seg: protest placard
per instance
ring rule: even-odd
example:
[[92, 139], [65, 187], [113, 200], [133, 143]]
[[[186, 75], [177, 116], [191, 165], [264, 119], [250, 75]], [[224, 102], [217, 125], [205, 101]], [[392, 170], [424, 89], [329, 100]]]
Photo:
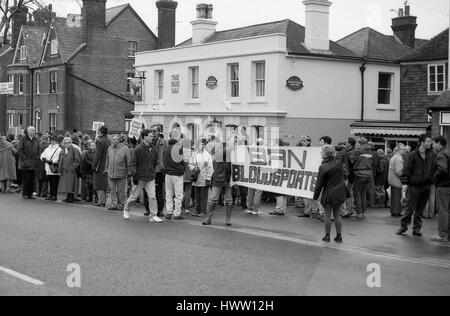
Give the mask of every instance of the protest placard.
[[130, 124], [129, 137], [129, 138], [133, 138], [133, 137], [137, 140], [139, 139], [142, 128], [143, 123], [141, 119], [133, 119]]

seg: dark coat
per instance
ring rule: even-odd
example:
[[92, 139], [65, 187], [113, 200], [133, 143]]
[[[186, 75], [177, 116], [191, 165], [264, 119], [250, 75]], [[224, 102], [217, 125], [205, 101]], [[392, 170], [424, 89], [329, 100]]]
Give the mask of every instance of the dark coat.
[[159, 161], [158, 157], [158, 153], [156, 149], [151, 143], [149, 147], [145, 146], [145, 142], [143, 142], [137, 146], [134, 152], [131, 156], [130, 171], [131, 175], [137, 177], [138, 181], [150, 182], [155, 180], [156, 171]]
[[389, 163], [386, 157], [381, 157], [379, 160], [378, 168], [376, 170], [376, 175], [374, 180], [374, 184], [377, 186], [385, 186], [388, 175], [389, 169]]
[[345, 184], [344, 177], [344, 172], [343, 168], [342, 163], [338, 161], [334, 158], [330, 158], [323, 161], [320, 167], [314, 195], [314, 200], [318, 200], [322, 193], [321, 203], [323, 206], [330, 205], [333, 207], [338, 207], [345, 203], [345, 202], [348, 197], [348, 190]]
[[76, 193], [78, 190], [78, 180], [76, 170], [80, 163], [80, 154], [78, 150], [71, 146], [66, 154], [65, 148], [61, 151], [59, 159], [59, 172], [61, 174], [58, 191], [61, 193]]
[[18, 166], [19, 170], [31, 171], [36, 169], [37, 163], [40, 159], [39, 152], [39, 143], [36, 138], [30, 139], [29, 135], [25, 135], [20, 141], [18, 147], [19, 162]]
[[424, 186], [431, 185], [433, 181], [433, 169], [434, 161], [435, 157], [432, 150], [428, 150], [425, 155], [425, 159], [422, 158], [418, 149], [409, 154], [404, 164], [403, 174], [401, 178], [403, 184], [407, 185], [416, 186]]
[[436, 187], [450, 187], [450, 151], [446, 148], [438, 153], [435, 160], [433, 170], [433, 181]]
[[95, 152], [92, 152], [89, 150], [86, 151], [85, 150], [82, 156], [82, 176], [85, 180], [88, 176], [92, 176], [93, 174], [93, 169], [92, 167], [95, 155]]
[[93, 167], [94, 177], [93, 181], [94, 185], [94, 190], [99, 191], [106, 191], [108, 188], [108, 180], [106, 175], [104, 175], [106, 164], [107, 154], [108, 148], [112, 145], [107, 135], [102, 135], [98, 141], [97, 141], [95, 154], [92, 169]]
[[[48, 177], [45, 168], [45, 163], [41, 160], [39, 160], [36, 165], [36, 176], [38, 180], [47, 181], [48, 179]], [[39, 153], [39, 158], [45, 150], [50, 145], [42, 143], [40, 146]]]

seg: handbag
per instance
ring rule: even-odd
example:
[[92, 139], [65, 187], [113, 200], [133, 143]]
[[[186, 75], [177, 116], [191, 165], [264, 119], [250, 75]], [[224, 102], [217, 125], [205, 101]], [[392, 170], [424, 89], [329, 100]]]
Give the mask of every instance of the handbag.
[[52, 163], [48, 163], [48, 161], [47, 164], [49, 164], [50, 169], [51, 173], [55, 174], [58, 173], [59, 169], [59, 165], [58, 164], [54, 164], [52, 161], [52, 160], [54, 156], [58, 150], [58, 147], [54, 152], [49, 161]]
[[[196, 166], [190, 176], [190, 180], [192, 183], [196, 183], [198, 181], [198, 177], [199, 177], [201, 171], [198, 167], [198, 163], [196, 161]], [[194, 157], [196, 160], [196, 158], [195, 154], [196, 155], [194, 152]]]

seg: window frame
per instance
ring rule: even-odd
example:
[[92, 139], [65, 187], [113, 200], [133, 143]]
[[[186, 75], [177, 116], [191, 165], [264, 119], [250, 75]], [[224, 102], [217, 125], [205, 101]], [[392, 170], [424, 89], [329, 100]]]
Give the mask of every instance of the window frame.
[[39, 95], [41, 94], [40, 87], [41, 75], [42, 74], [38, 72], [37, 74], [36, 72], [36, 94]]
[[[228, 91], [230, 98], [236, 99], [240, 97], [240, 64], [238, 63], [232, 63], [228, 64], [228, 77], [229, 87]], [[235, 69], [237, 69], [237, 77], [233, 77], [236, 73]]]
[[[57, 113], [49, 113], [49, 131], [51, 132], [55, 132], [57, 129]], [[53, 124], [54, 122], [54, 126]]]
[[34, 113], [34, 124], [37, 133], [40, 133], [42, 128], [42, 121], [41, 112], [39, 110], [35, 110]]
[[[54, 94], [58, 92], [58, 71], [56, 70], [52, 71], [50, 71], [50, 93], [53, 94]], [[55, 75], [55, 77], [52, 76]]]
[[8, 129], [11, 128], [13, 128], [15, 126], [14, 123], [14, 113], [7, 113], [8, 119]]
[[[379, 72], [378, 74], [378, 78], [377, 97], [377, 104], [380, 106], [387, 106], [392, 105], [393, 95], [393, 91], [394, 73], [383, 72]], [[387, 103], [380, 103], [380, 92], [382, 91], [389, 91], [389, 102]], [[382, 75], [389, 75], [389, 83], [390, 87], [389, 88], [385, 88], [380, 86], [381, 82], [381, 80], [380, 80]]]
[[[138, 50], [138, 42], [136, 41], [128, 41], [128, 58], [135, 58], [135, 56]], [[134, 45], [135, 47], [132, 46]]]
[[51, 40], [50, 43], [51, 48], [50, 51], [51, 56], [55, 56], [59, 55], [59, 42], [57, 38], [55, 38]]
[[27, 59], [27, 49], [26, 45], [21, 45], [20, 48], [20, 61], [26, 61]]
[[[428, 94], [439, 94], [445, 91], [446, 91], [447, 87], [446, 76], [446, 63], [437, 63], [435, 64], [428, 64], [427, 69], [428, 69], [427, 74], [427, 86]], [[433, 75], [434, 79], [435, 91], [431, 90], [431, 85], [434, 83], [430, 80], [431, 78], [431, 68], [435, 68]], [[439, 72], [438, 71], [438, 67], [442, 67], [443, 69], [443, 74], [442, 72], [443, 77], [443, 81], [441, 82], [438, 81]], [[439, 83], [443, 83], [443, 90], [438, 90], [438, 87]]]
[[156, 90], [155, 92], [156, 100], [161, 101], [159, 100], [164, 100], [164, 87], [165, 83], [164, 76], [164, 70], [160, 69], [162, 70], [155, 70], [155, 86]]
[[[266, 63], [265, 59], [260, 61], [255, 61], [253, 62], [254, 68], [253, 74], [254, 84], [254, 97], [259, 98], [265, 98], [267, 94], [266, 87]], [[258, 78], [257, 76], [258, 72], [258, 65], [262, 65], [264, 66], [263, 71], [264, 76], [262, 78]], [[262, 83], [262, 87], [261, 91], [258, 90], [261, 83]]]
[[18, 94], [20, 95], [24, 95], [25, 81], [24, 74], [18, 74]]
[[189, 67], [190, 89], [190, 98], [194, 100], [198, 100], [200, 98], [199, 83], [199, 66], [191, 66], [193, 67]]

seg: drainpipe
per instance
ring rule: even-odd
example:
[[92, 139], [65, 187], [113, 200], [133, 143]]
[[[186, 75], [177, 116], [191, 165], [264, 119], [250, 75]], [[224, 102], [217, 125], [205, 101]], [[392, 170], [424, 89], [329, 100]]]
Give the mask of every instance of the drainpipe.
[[30, 125], [28, 126], [33, 126], [34, 110], [33, 112], [34, 94], [34, 71], [30, 69]]
[[361, 65], [360, 69], [361, 75], [361, 93], [362, 97], [361, 104], [361, 122], [364, 122], [365, 103], [365, 75], [366, 67], [365, 67], [367, 63], [365, 62]]

